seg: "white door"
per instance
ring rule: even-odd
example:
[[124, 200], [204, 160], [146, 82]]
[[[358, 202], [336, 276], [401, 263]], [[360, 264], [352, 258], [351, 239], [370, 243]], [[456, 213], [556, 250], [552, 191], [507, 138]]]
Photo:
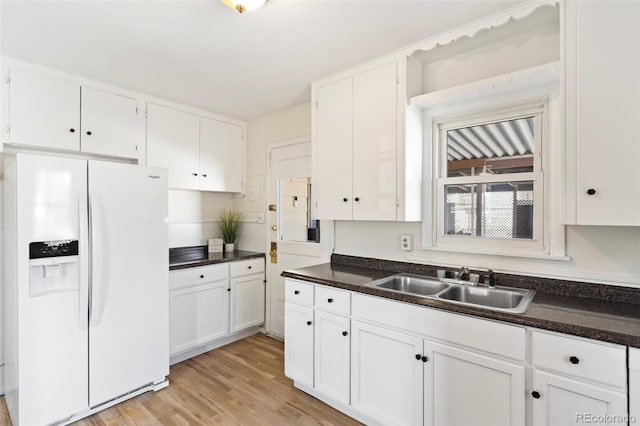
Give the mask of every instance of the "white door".
[[315, 172], [314, 176], [315, 182], [314, 191], [315, 203], [317, 203], [317, 217], [322, 219], [339, 220], [351, 220], [353, 203], [352, 193], [353, 163], [352, 141], [353, 137], [353, 92], [352, 79], [348, 78], [318, 88], [316, 94], [315, 129], [314, 150]]
[[423, 425], [423, 339], [352, 320], [351, 407], [369, 417], [383, 424], [404, 425]]
[[[533, 380], [533, 388], [531, 395], [533, 402], [533, 424], [537, 426], [562, 426], [579, 425], [591, 422], [584, 416], [625, 416], [627, 412], [627, 397], [626, 393], [615, 392], [607, 389], [564, 377], [540, 371], [534, 369]], [[601, 422], [601, 424], [615, 424]]]
[[396, 220], [396, 191], [397, 91], [397, 79], [396, 62], [391, 62], [353, 77], [353, 220]]
[[147, 107], [147, 165], [151, 166], [168, 168], [168, 188], [199, 190], [199, 117], [193, 114], [154, 104], [148, 102]]
[[319, 228], [320, 242], [309, 241], [309, 226], [316, 215], [312, 207], [313, 201], [309, 199], [313, 183], [309, 181], [311, 174], [311, 160], [310, 143], [307, 137], [301, 139], [272, 144], [268, 149], [268, 203], [275, 207], [276, 211], [269, 211], [267, 215], [268, 233], [266, 252], [271, 252], [272, 245], [276, 245], [277, 257], [267, 256], [267, 332], [280, 337], [284, 337], [284, 279], [281, 275], [282, 271], [304, 267], [329, 261], [333, 242], [333, 223], [322, 221]]
[[313, 388], [314, 342], [314, 329], [313, 325], [314, 317], [314, 312], [313, 307], [300, 305], [288, 302], [285, 304], [286, 316], [286, 321], [285, 326], [287, 339], [285, 346], [285, 375], [295, 381]]
[[424, 405], [424, 425], [489, 426], [511, 425], [516, 426], [525, 424], [525, 367], [478, 354], [431, 342], [425, 340], [424, 345]]
[[94, 406], [150, 383], [161, 380], [169, 374], [168, 259], [167, 253], [168, 241], [167, 219], [168, 213], [167, 178], [165, 169], [96, 161], [89, 161], [89, 196], [92, 250], [92, 273], [90, 305], [90, 330], [89, 363], [90, 405]]
[[138, 158], [138, 154], [137, 101], [134, 99], [82, 86], [81, 151], [90, 153], [132, 158]]
[[315, 315], [314, 338], [315, 343], [314, 352], [314, 386], [315, 390], [335, 400], [348, 406], [350, 399], [350, 318], [316, 310]]
[[265, 305], [264, 288], [264, 277], [261, 273], [260, 275], [253, 275], [240, 278], [235, 278], [230, 281], [230, 332], [232, 333], [254, 326], [264, 324], [264, 311]]
[[243, 163], [243, 130], [241, 126], [233, 124], [200, 117], [200, 190], [226, 192], [241, 192], [242, 188], [244, 168]]
[[15, 69], [10, 69], [9, 106], [10, 143], [17, 144], [78, 151], [80, 147], [80, 86], [75, 84], [53, 78], [45, 77]]

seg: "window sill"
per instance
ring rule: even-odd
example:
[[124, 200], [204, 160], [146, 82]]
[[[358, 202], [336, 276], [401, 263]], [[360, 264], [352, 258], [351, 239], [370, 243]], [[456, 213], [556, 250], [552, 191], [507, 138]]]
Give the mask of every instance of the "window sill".
[[537, 252], [525, 251], [503, 250], [488, 250], [485, 248], [466, 248], [463, 250], [450, 248], [420, 246], [410, 252], [407, 258], [411, 260], [427, 260], [432, 256], [428, 255], [432, 252], [445, 253], [453, 253], [463, 255], [475, 255], [496, 256], [500, 256], [516, 258], [537, 259], [555, 261], [571, 261], [571, 257], [564, 255], [556, 255]]

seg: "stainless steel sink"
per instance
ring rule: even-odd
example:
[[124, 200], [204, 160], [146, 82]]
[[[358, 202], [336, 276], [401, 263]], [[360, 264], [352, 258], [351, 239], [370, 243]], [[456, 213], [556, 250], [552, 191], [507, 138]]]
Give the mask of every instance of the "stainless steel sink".
[[388, 291], [413, 295], [460, 304], [505, 312], [518, 313], [524, 313], [535, 295], [535, 291], [498, 286], [494, 287], [474, 286], [470, 282], [459, 280], [445, 279], [441, 281], [435, 278], [409, 274], [398, 274], [372, 282], [369, 286]]
[[449, 285], [440, 281], [421, 276], [406, 274], [399, 275], [396, 275], [382, 279], [370, 284], [371, 286], [383, 289], [397, 292], [422, 296], [434, 295], [449, 287]]
[[528, 290], [499, 287], [494, 288], [463, 286], [453, 286], [438, 294], [439, 298], [464, 304], [477, 306], [515, 313], [523, 313], [534, 296], [535, 292]]

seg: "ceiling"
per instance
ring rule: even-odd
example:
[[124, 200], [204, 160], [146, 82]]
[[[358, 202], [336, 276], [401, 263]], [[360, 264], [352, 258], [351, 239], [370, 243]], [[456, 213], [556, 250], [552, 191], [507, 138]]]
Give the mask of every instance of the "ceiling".
[[248, 120], [310, 100], [310, 82], [324, 76], [514, 5], [522, 0], [495, 1], [435, 0], [393, 1], [363, 0], [270, 0], [262, 9], [241, 15], [223, 5], [219, 0], [199, 1], [59, 1], [1, 0], [1, 54], [32, 62], [241, 119]]

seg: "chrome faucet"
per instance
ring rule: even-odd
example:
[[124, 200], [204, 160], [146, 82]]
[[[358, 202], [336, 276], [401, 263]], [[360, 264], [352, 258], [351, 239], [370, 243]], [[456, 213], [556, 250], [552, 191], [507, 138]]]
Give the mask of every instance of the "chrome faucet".
[[455, 278], [459, 280], [463, 280], [465, 275], [465, 274], [469, 274], [469, 268], [466, 266], [462, 266], [455, 274]]

